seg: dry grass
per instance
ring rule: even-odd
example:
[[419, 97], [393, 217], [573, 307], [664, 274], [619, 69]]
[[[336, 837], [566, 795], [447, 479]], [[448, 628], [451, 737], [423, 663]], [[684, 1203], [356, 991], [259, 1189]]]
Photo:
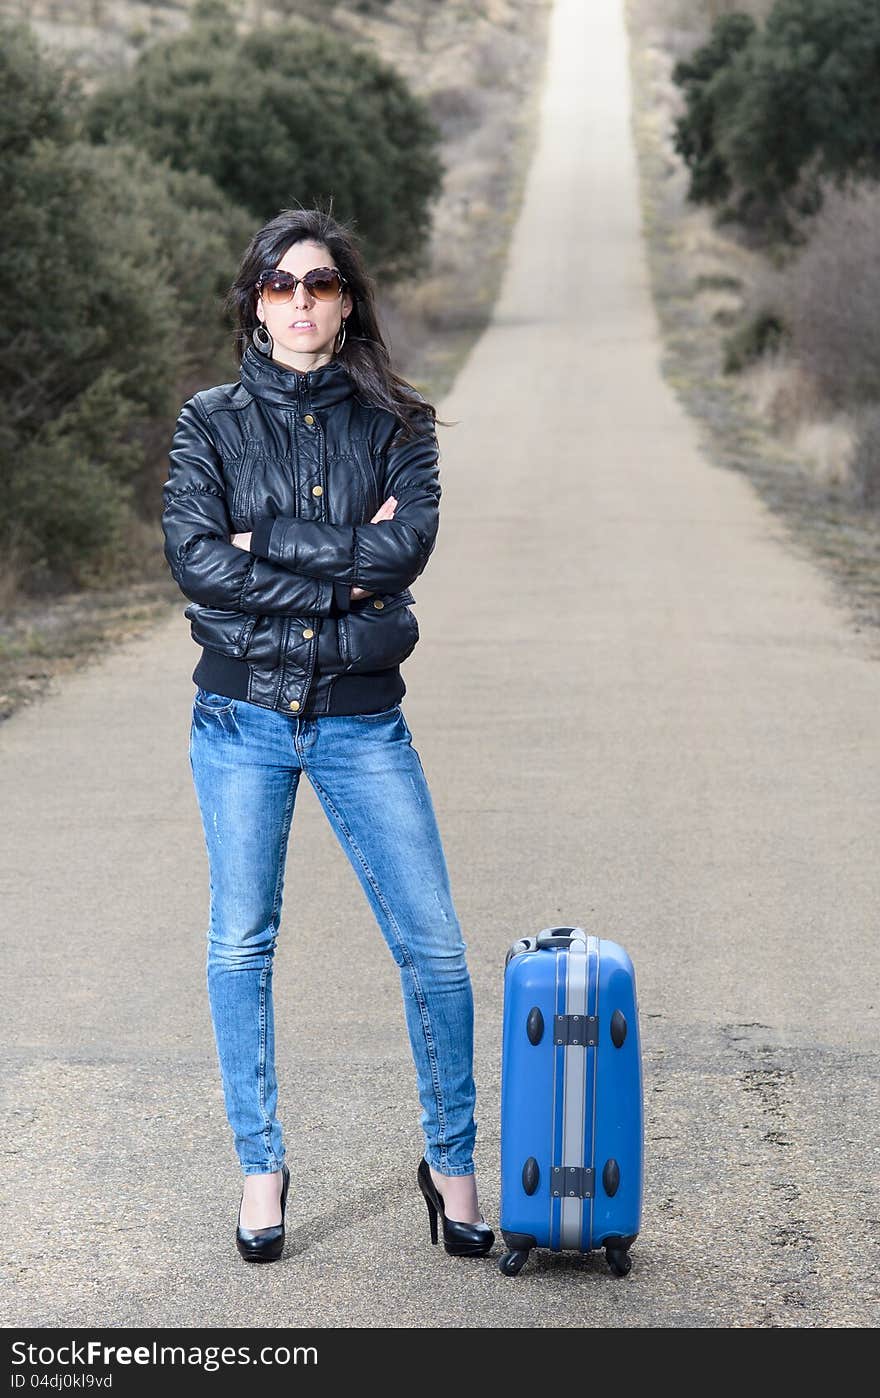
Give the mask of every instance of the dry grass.
[[768, 309], [778, 313], [792, 338], [787, 348], [766, 356], [738, 375], [738, 385], [755, 414], [795, 456], [815, 484], [848, 490], [854, 485], [851, 468], [857, 433], [856, 420], [844, 400], [858, 373], [874, 384], [880, 380], [880, 276], [876, 255], [876, 231], [880, 223], [880, 185], [862, 185], [848, 192], [826, 187], [823, 209], [811, 226], [808, 246], [784, 269], [775, 268], [759, 253], [738, 240], [735, 231], [716, 226], [712, 210], [687, 203], [688, 171], [673, 147], [673, 126], [683, 107], [681, 92], [670, 76], [676, 60], [706, 38], [714, 15], [745, 10], [759, 21], [765, 19], [773, 0], [715, 0], [637, 0], [630, 8], [630, 23], [635, 25], [645, 100], [639, 118], [643, 161], [650, 145], [655, 184], [662, 178], [664, 204], [672, 224], [676, 256], [686, 264], [700, 319], [724, 334]]
[[853, 486], [851, 462], [856, 442], [855, 428], [850, 414], [840, 414], [834, 417], [812, 420], [803, 417], [797, 421], [791, 441], [792, 448], [818, 485], [826, 487], [841, 487], [848, 490]]
[[814, 378], [788, 349], [783, 349], [776, 353], [765, 356], [743, 372], [740, 379], [751, 403], [762, 420], [771, 425], [781, 441], [790, 448], [814, 481], [820, 486], [849, 488], [852, 484], [851, 465], [857, 438], [857, 425], [853, 414], [845, 410], [832, 414], [822, 413]]

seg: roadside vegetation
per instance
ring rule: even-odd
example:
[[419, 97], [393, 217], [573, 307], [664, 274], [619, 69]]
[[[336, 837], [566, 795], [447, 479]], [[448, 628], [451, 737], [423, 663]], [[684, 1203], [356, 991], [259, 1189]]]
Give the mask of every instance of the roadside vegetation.
[[641, 171], [643, 211], [655, 302], [664, 337], [666, 374], [703, 428], [707, 452], [720, 463], [746, 473], [788, 528], [791, 543], [825, 566], [859, 627], [880, 628], [880, 278], [876, 253], [880, 222], [880, 150], [876, 138], [876, 76], [880, 69], [880, 8], [869, 0], [627, 0], [636, 141]]

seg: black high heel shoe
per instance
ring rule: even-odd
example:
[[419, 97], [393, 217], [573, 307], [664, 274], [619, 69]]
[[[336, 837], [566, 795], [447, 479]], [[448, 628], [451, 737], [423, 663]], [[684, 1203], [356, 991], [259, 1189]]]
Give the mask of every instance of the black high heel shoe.
[[244, 1229], [240, 1223], [241, 1203], [239, 1209], [239, 1220], [236, 1230], [236, 1245], [243, 1259], [249, 1262], [271, 1262], [279, 1259], [282, 1255], [285, 1239], [285, 1212], [290, 1176], [288, 1167], [285, 1162], [282, 1166], [283, 1185], [280, 1198], [281, 1214], [281, 1224], [255, 1230]]
[[488, 1253], [495, 1241], [495, 1234], [486, 1222], [468, 1223], [447, 1218], [442, 1197], [434, 1184], [427, 1161], [423, 1157], [418, 1165], [417, 1180], [428, 1209], [432, 1245], [438, 1243], [437, 1215], [441, 1216], [443, 1223], [443, 1238], [446, 1252], [454, 1256], [483, 1256]]

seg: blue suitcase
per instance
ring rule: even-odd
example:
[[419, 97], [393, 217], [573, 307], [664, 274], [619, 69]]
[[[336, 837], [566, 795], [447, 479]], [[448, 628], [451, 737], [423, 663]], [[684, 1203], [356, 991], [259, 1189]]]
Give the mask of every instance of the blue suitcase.
[[613, 1274], [626, 1276], [631, 1266], [629, 1250], [640, 1228], [643, 1186], [643, 1089], [637, 996], [632, 961], [620, 944], [585, 933], [580, 927], [552, 927], [512, 945], [505, 965], [501, 1101], [501, 1231], [508, 1250], [498, 1263], [503, 1274], [517, 1276], [534, 1247], [586, 1252], [603, 1247]]

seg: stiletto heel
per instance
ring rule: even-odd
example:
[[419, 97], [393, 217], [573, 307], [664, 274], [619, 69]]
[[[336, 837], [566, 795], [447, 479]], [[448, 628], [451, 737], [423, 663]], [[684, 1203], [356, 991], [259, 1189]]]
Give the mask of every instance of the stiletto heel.
[[432, 1244], [436, 1245], [438, 1241], [437, 1211], [430, 1199], [425, 1196], [425, 1201], [428, 1211], [431, 1240]]
[[417, 1174], [417, 1181], [428, 1208], [432, 1245], [438, 1242], [437, 1216], [442, 1217], [444, 1244], [447, 1253], [454, 1256], [483, 1256], [489, 1252], [495, 1241], [494, 1232], [485, 1221], [473, 1224], [446, 1218], [443, 1198], [434, 1184], [427, 1161], [423, 1157], [419, 1163]]
[[283, 1251], [285, 1239], [285, 1211], [290, 1178], [289, 1169], [285, 1162], [282, 1166], [282, 1189], [280, 1198], [281, 1214], [281, 1224], [260, 1229], [251, 1230], [243, 1228], [240, 1223], [241, 1202], [239, 1208], [239, 1220], [236, 1230], [236, 1243], [239, 1253], [246, 1262], [271, 1262], [279, 1259]]

